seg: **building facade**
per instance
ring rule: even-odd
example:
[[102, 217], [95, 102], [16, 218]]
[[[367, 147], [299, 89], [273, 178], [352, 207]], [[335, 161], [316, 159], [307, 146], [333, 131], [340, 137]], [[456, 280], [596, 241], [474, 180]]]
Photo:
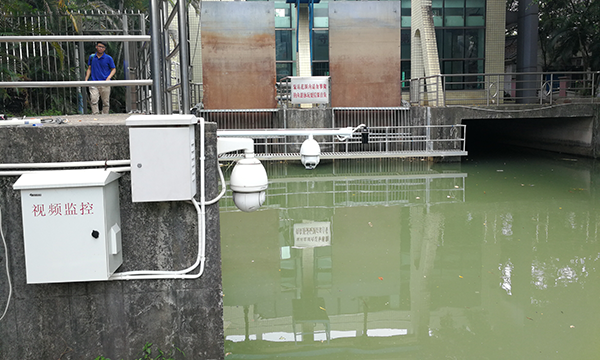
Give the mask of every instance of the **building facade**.
[[[195, 81], [204, 83], [204, 106], [208, 109], [249, 109], [277, 107], [276, 83], [287, 76], [331, 76], [331, 105], [335, 107], [377, 107], [400, 106], [403, 97], [408, 98], [409, 79], [440, 74], [455, 75], [452, 79], [459, 83], [484, 73], [503, 73], [504, 60], [505, 1], [497, 0], [412, 0], [390, 1], [336, 1], [322, 0], [316, 4], [306, 0], [288, 3], [284, 0], [269, 1], [204, 1], [200, 12], [190, 12], [192, 43], [201, 43], [201, 54], [193, 64]], [[477, 85], [459, 84], [446, 89], [461, 92], [478, 90]], [[193, 31], [194, 20], [202, 24], [197, 31]]]

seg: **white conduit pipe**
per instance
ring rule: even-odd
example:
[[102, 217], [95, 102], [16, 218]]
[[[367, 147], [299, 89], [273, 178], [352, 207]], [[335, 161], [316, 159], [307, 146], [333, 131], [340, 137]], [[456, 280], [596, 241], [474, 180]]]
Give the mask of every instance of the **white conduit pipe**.
[[[19, 176], [28, 173], [39, 171], [44, 171], [44, 170], [48, 171], [50, 169], [44, 169], [40, 170], [28, 170], [6, 171], [0, 171], [0, 176]], [[127, 172], [131, 171], [131, 167], [127, 166], [129, 167], [110, 167], [106, 168], [107, 171], [118, 172]]]
[[38, 169], [61, 168], [89, 167], [99, 167], [122, 166], [129, 166], [131, 162], [128, 160], [108, 160], [106, 161], [90, 161], [68, 162], [39, 163], [18, 163], [0, 164], [0, 169]]
[[[198, 254], [196, 261], [193, 265], [185, 269], [176, 271], [158, 270], [142, 270], [122, 272], [113, 274], [108, 280], [128, 280], [151, 279], [192, 279], [199, 278], [202, 274], [204, 270], [205, 258], [205, 217], [204, 206], [200, 204], [194, 199], [191, 200], [196, 209], [198, 216], [198, 243], [199, 247]], [[187, 274], [199, 266], [200, 264], [200, 269], [199, 273], [191, 275]]]
[[9, 262], [9, 254], [7, 245], [2, 228], [2, 212], [0, 207], [0, 237], [2, 241], [4, 246], [5, 256], [6, 273], [9, 291], [7, 300], [5, 308], [0, 318], [0, 322], [4, 318], [8, 310], [11, 301], [12, 293], [12, 285], [10, 273]]
[[[206, 231], [206, 215], [205, 206], [213, 204], [220, 200], [226, 192], [226, 184], [222, 170], [218, 167], [222, 189], [221, 193], [215, 198], [206, 202], [205, 187], [205, 132], [203, 119], [200, 123], [201, 150], [200, 148], [200, 166], [202, 170], [200, 196], [200, 205], [194, 198], [190, 199], [198, 214], [198, 238], [199, 247], [197, 260], [193, 265], [185, 269], [176, 271], [156, 270], [144, 270], [115, 273], [108, 280], [163, 279], [197, 279], [203, 274], [205, 266], [205, 255], [206, 245], [205, 241]], [[130, 171], [130, 167], [120, 165], [130, 165], [130, 160], [111, 160], [109, 161], [60, 162], [54, 163], [30, 163], [0, 164], [0, 169], [41, 169], [64, 168], [91, 167], [106, 167], [109, 171], [119, 172]], [[14, 171], [0, 171], [0, 176], [17, 176], [32, 171], [22, 170]], [[195, 274], [188, 274], [198, 267], [200, 266], [199, 272]], [[108, 166], [122, 166], [120, 167], [110, 167]]]
[[[65, 168], [86, 168], [84, 167], [95, 168], [102, 167], [115, 172], [121, 172], [130, 171], [130, 160], [109, 160], [105, 161], [90, 161], [68, 162], [40, 163], [16, 163], [0, 164], [0, 172], [0, 176], [18, 176], [37, 170], [45, 170]], [[3, 169], [10, 169], [5, 171], [1, 171]], [[112, 167], [114, 166], [121, 166], [119, 167]]]
[[[198, 214], [198, 241], [199, 247], [196, 262], [191, 266], [185, 269], [176, 271], [156, 270], [141, 270], [116, 273], [111, 276], [108, 280], [119, 280], [178, 279], [197, 279], [203, 274], [205, 266], [205, 257], [206, 243], [205, 239], [206, 233], [206, 216], [205, 207], [207, 203], [205, 196], [205, 138], [204, 119], [200, 120], [200, 168], [202, 172], [200, 183], [200, 205], [193, 197], [191, 200]], [[200, 266], [199, 272], [195, 274], [188, 274], [197, 267]], [[221, 172], [220, 174], [223, 187], [225, 183]]]
[[222, 189], [220, 194], [218, 196], [211, 200], [205, 202], [205, 205], [211, 205], [219, 201], [225, 194], [227, 189], [224, 176], [220, 166], [218, 164], [217, 167], [220, 177], [221, 185]]

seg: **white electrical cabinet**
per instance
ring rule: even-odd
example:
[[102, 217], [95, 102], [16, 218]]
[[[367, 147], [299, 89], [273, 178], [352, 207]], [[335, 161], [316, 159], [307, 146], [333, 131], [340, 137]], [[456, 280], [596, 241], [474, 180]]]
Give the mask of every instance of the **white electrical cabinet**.
[[90, 169], [86, 170], [63, 170], [25, 173], [15, 182], [13, 189], [21, 191], [21, 196], [27, 284], [44, 283], [95, 281], [107, 280], [122, 263], [120, 210], [118, 180], [119, 174], [101, 169]]
[[129, 129], [131, 169], [132, 202], [149, 202], [191, 200], [196, 193], [195, 125], [199, 120], [193, 115], [132, 115], [125, 121]]

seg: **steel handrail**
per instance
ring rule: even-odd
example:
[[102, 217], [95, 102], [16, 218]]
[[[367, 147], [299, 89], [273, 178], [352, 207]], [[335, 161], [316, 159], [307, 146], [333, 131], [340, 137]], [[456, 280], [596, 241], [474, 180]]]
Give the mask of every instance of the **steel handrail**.
[[98, 87], [103, 86], [107, 86], [111, 87], [118, 86], [152, 85], [152, 80], [136, 79], [138, 80], [121, 80], [99, 81], [31, 81], [9, 82], [0, 82], [0, 88], [45, 88], [49, 87], [56, 88], [79, 87], [90, 87], [94, 86]]
[[0, 36], [0, 42], [8, 43], [9, 42], [71, 42], [94, 41], [109, 41], [132, 42], [141, 42], [150, 41], [151, 39], [150, 35], [42, 35], [20, 36], [2, 35], [4, 36]]

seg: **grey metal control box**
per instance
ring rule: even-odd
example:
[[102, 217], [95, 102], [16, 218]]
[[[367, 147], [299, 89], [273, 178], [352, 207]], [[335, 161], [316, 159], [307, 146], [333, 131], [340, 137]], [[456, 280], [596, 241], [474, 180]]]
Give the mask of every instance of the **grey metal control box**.
[[191, 200], [196, 193], [195, 125], [199, 120], [193, 115], [132, 115], [127, 119], [126, 124], [129, 128], [131, 171], [132, 202], [149, 202]]
[[101, 169], [67, 170], [43, 171], [23, 174], [12, 187], [21, 191], [21, 197], [27, 284], [41, 283], [74, 282], [107, 280], [122, 263], [122, 250], [119, 193], [118, 182], [119, 174]]

